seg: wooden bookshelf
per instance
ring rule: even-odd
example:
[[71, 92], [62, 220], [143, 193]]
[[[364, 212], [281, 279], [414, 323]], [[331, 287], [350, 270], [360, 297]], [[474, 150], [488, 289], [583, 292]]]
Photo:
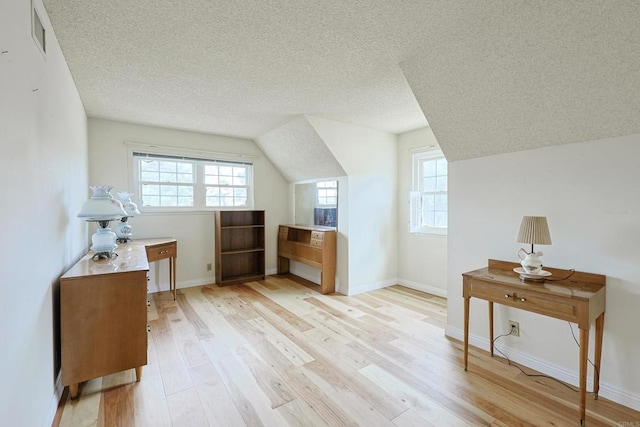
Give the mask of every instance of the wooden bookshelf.
[[263, 280], [265, 276], [265, 230], [264, 211], [244, 210], [240, 211], [215, 211], [215, 265], [216, 283], [221, 286], [256, 280]]

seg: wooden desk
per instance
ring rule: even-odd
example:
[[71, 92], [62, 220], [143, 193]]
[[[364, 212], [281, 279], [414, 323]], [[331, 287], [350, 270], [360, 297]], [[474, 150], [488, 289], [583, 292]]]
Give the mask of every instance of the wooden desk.
[[278, 236], [278, 257], [277, 274], [289, 273], [290, 259], [321, 269], [321, 279], [320, 290], [322, 294], [335, 293], [336, 255], [336, 228], [319, 226], [313, 227], [286, 225], [280, 225]]
[[[142, 367], [147, 364], [147, 275], [150, 261], [169, 257], [174, 261], [177, 250], [176, 239], [147, 239], [120, 244], [116, 251], [118, 257], [95, 261], [91, 259], [95, 252], [91, 251], [67, 271], [60, 279], [60, 312], [61, 332], [62, 384], [69, 387], [71, 399], [77, 396], [80, 383], [88, 380], [135, 367], [137, 381], [141, 381]], [[175, 265], [171, 272], [175, 298]]]
[[[469, 304], [471, 297], [488, 300], [491, 357], [493, 354], [493, 302], [571, 322], [577, 323], [580, 330], [579, 386], [580, 416], [580, 425], [585, 426], [586, 404], [586, 389], [589, 331], [591, 323], [595, 320], [596, 326], [595, 344], [594, 399], [597, 399], [599, 388], [599, 377], [604, 326], [606, 276], [581, 272], [576, 272], [565, 281], [547, 281], [543, 283], [521, 281], [518, 274], [512, 270], [520, 264], [490, 259], [487, 267], [472, 271], [463, 274], [464, 324], [464, 367], [466, 372], [468, 364]], [[544, 269], [551, 272], [554, 279], [568, 276], [571, 271], [545, 267]]]
[[176, 269], [177, 247], [177, 240], [172, 238], [159, 238], [155, 239], [143, 239], [134, 242], [145, 245], [148, 262], [152, 262], [169, 258], [169, 278], [170, 292], [172, 289], [174, 301], [176, 298]]

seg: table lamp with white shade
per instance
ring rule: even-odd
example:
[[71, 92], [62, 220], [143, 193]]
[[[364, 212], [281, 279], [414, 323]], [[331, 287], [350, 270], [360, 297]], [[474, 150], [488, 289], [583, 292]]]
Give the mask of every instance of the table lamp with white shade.
[[542, 262], [540, 258], [544, 253], [534, 251], [534, 244], [551, 245], [551, 241], [549, 229], [546, 217], [538, 216], [523, 216], [516, 242], [525, 243], [531, 244], [531, 252], [527, 252], [524, 248], [518, 249], [517, 254], [521, 261], [522, 268], [526, 274], [536, 275], [542, 272]]
[[78, 216], [90, 222], [96, 222], [98, 225], [98, 229], [92, 236], [92, 245], [90, 249], [96, 252], [93, 259], [111, 258], [117, 246], [116, 241], [116, 236], [109, 227], [110, 221], [119, 219], [127, 215], [121, 202], [113, 198], [109, 191], [114, 187], [106, 185], [101, 185], [97, 186], [90, 186], [93, 192], [92, 197], [84, 203]]

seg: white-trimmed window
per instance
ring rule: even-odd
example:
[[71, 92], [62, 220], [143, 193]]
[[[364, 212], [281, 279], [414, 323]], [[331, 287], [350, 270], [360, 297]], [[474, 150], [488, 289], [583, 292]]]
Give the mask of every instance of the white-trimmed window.
[[434, 151], [422, 152], [413, 154], [413, 190], [410, 194], [410, 232], [414, 233], [447, 234], [448, 222], [448, 163], [440, 149]]
[[324, 181], [316, 183], [317, 198], [317, 203], [319, 207], [323, 207], [328, 208], [337, 206], [337, 180], [331, 181]]
[[140, 200], [139, 207], [146, 211], [187, 211], [210, 210], [221, 208], [248, 209], [253, 207], [252, 163], [234, 162], [221, 160], [138, 152], [133, 151], [133, 172], [135, 192]]

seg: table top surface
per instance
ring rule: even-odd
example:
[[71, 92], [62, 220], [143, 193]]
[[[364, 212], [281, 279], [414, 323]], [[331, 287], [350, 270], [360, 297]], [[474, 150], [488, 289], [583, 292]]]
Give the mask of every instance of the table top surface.
[[110, 259], [93, 260], [92, 258], [96, 252], [90, 251], [68, 270], [60, 279], [72, 279], [72, 278], [125, 272], [144, 271], [149, 270], [149, 265], [146, 254], [146, 247], [150, 247], [164, 244], [177, 242], [176, 238], [152, 238], [135, 240], [125, 243], [119, 243], [115, 251], [118, 256]]
[[520, 279], [520, 274], [512, 270], [521, 264], [504, 261], [489, 260], [489, 266], [463, 273], [463, 277], [471, 278], [493, 284], [500, 284], [531, 292], [545, 293], [560, 297], [580, 299], [590, 299], [599, 292], [604, 292], [607, 277], [603, 275], [546, 267], [543, 269], [552, 273], [544, 282], [526, 281]]

